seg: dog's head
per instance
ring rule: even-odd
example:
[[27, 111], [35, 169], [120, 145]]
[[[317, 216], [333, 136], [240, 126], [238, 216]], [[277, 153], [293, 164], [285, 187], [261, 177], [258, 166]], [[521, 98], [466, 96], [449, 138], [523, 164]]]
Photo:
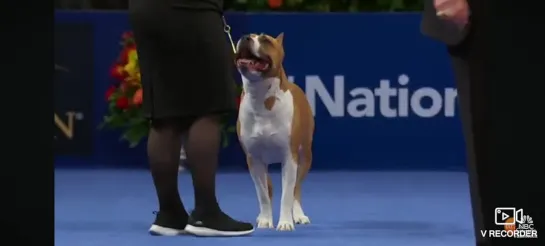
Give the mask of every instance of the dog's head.
[[239, 71], [242, 75], [250, 80], [260, 80], [273, 77], [280, 77], [283, 72], [282, 63], [284, 58], [283, 39], [283, 33], [275, 38], [264, 34], [249, 34], [244, 36], [238, 41], [236, 49], [235, 60], [236, 65]]

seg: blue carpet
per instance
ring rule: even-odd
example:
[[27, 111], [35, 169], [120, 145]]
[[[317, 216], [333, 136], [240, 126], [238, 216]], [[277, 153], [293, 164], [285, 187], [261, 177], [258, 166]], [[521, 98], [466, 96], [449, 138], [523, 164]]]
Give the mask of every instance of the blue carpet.
[[[152, 213], [157, 207], [150, 174], [143, 170], [55, 170], [55, 246], [172, 246], [177, 245], [208, 246], [220, 243], [224, 246], [244, 246], [250, 244], [264, 246], [286, 246], [295, 245], [332, 246], [336, 245], [357, 246], [466, 246], [473, 245], [472, 221], [466, 173], [418, 172], [313, 172], [309, 174], [303, 189], [303, 208], [312, 221], [311, 225], [298, 225], [294, 232], [280, 232], [258, 228], [253, 236], [241, 238], [197, 238], [189, 236], [171, 237], [152, 237], [147, 234], [147, 230], [154, 217]], [[254, 186], [248, 173], [227, 173], [218, 175], [218, 194], [222, 208], [235, 218], [255, 222], [258, 209]], [[191, 182], [188, 174], [181, 174], [180, 179], [180, 191], [187, 208], [193, 206]], [[275, 224], [278, 220], [280, 186], [280, 175], [273, 173], [275, 188]]]

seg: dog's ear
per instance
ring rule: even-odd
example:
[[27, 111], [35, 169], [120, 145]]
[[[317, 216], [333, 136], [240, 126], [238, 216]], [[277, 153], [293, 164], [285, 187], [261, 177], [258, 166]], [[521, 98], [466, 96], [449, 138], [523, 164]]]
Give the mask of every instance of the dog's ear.
[[281, 45], [283, 44], [284, 34], [283, 32], [281, 33], [275, 38], [280, 45]]

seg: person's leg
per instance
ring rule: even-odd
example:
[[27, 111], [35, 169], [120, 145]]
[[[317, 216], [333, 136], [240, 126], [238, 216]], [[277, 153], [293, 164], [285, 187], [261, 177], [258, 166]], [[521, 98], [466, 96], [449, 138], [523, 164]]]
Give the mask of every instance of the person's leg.
[[192, 122], [189, 128], [185, 144], [185, 149], [187, 157], [187, 167], [192, 176], [194, 189], [195, 201], [195, 209], [192, 213], [187, 226], [186, 231], [199, 236], [231, 236], [246, 235], [254, 231], [252, 224], [237, 221], [222, 212], [218, 204], [216, 196], [216, 176], [221, 138], [220, 130], [221, 128], [221, 117], [212, 115], [198, 118]]
[[467, 166], [472, 212], [474, 232], [477, 242], [481, 242], [485, 240], [481, 235], [480, 230], [484, 228], [482, 215], [480, 194], [477, 174], [474, 138], [475, 136], [472, 127], [472, 122], [470, 90], [470, 83], [468, 57], [468, 53], [470, 42], [472, 37], [470, 34], [465, 41], [458, 45], [453, 47], [449, 47], [449, 52], [455, 77], [458, 94], [460, 109], [459, 110], [463, 128], [463, 133], [466, 146]]
[[160, 235], [171, 236], [183, 233], [188, 220], [188, 215], [180, 198], [178, 190], [178, 165], [179, 157], [182, 141], [181, 137], [183, 133], [183, 129], [178, 120], [174, 119], [162, 119], [158, 120], [152, 120], [151, 127], [148, 139], [148, 154], [151, 172], [157, 193], [159, 204], [159, 210], [156, 220], [150, 229], [150, 232], [155, 235]]
[[[476, 163], [485, 230], [504, 229], [495, 224], [495, 207], [513, 207], [517, 209], [524, 209], [524, 214], [533, 217], [537, 228], [541, 220], [536, 218], [542, 211], [539, 193], [541, 179], [533, 176], [544, 172], [543, 135], [544, 117], [539, 117], [537, 113], [542, 111], [544, 84], [543, 68], [544, 62], [542, 53], [543, 33], [537, 34], [543, 27], [533, 29], [532, 25], [544, 25], [539, 21], [531, 21], [527, 18], [507, 14], [514, 8], [504, 5], [505, 9], [494, 9], [501, 3], [493, 2], [472, 1], [472, 10], [474, 21], [472, 25], [475, 29], [474, 48], [470, 53], [470, 65], [472, 112], [472, 123], [475, 136]], [[503, 238], [492, 238], [491, 242], [506, 240]], [[524, 10], [525, 4], [521, 2], [519, 7]]]
[[190, 172], [192, 176], [194, 189], [195, 201], [195, 208], [194, 212], [201, 213], [215, 214], [220, 212], [216, 197], [216, 174], [218, 163], [218, 158], [220, 147], [220, 126], [220, 118], [216, 116], [207, 116], [195, 120], [191, 125], [188, 130], [186, 149], [187, 160]]
[[[481, 246], [486, 246], [491, 245], [493, 239], [486, 237], [482, 237], [481, 230], [493, 230], [498, 228], [494, 223], [494, 204], [495, 194], [493, 179], [493, 166], [491, 166], [489, 147], [490, 143], [490, 133], [489, 131], [491, 118], [490, 113], [490, 103], [488, 99], [490, 86], [489, 80], [487, 80], [487, 72], [484, 67], [484, 61], [487, 54], [486, 49], [486, 36], [483, 30], [483, 26], [482, 19], [474, 18], [472, 25], [471, 37], [468, 41], [468, 62], [470, 82], [469, 85], [469, 95], [471, 118], [470, 123], [473, 135], [473, 140], [474, 162], [469, 164], [475, 174], [470, 176], [471, 182], [478, 190], [478, 197], [472, 197], [472, 201], [473, 209], [481, 211], [481, 222], [478, 235], [476, 245]], [[472, 13], [477, 16], [482, 15], [481, 8], [474, 8]]]
[[[543, 189], [542, 178], [545, 171], [545, 145], [542, 141], [545, 137], [545, 118], [543, 112], [545, 85], [545, 57], [544, 34], [545, 28], [540, 10], [529, 4], [522, 2], [513, 2], [513, 5], [489, 0], [487, 4], [489, 19], [486, 23], [488, 32], [487, 39], [489, 55], [485, 69], [490, 87], [489, 103], [491, 108], [490, 143], [490, 157], [494, 180], [494, 190], [497, 206], [510, 206], [519, 209], [523, 209], [523, 215], [532, 217], [534, 224], [539, 234], [539, 227], [543, 225]], [[523, 17], [515, 14], [515, 8], [518, 13], [526, 13]]]

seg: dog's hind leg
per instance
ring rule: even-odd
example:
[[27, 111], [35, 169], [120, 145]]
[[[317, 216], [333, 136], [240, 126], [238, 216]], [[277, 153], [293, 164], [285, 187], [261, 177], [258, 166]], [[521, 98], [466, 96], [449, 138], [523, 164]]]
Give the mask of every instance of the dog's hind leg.
[[[294, 195], [295, 199], [294, 203], [293, 214], [295, 223], [300, 224], [309, 224], [310, 220], [303, 211], [302, 206], [302, 184], [311, 167], [313, 157], [312, 154], [312, 146], [315, 127], [315, 123], [310, 105], [306, 102], [302, 102], [300, 103], [305, 106], [299, 108], [301, 117], [298, 119], [301, 119], [300, 125], [304, 127], [299, 127], [301, 135], [301, 140], [298, 147], [299, 152], [298, 167], [296, 185], [294, 191]], [[307, 98], [303, 96], [299, 98], [303, 100]], [[303, 93], [301, 89], [298, 93]]]
[[302, 207], [301, 195], [302, 191], [302, 183], [308, 172], [310, 168], [312, 161], [312, 151], [309, 144], [308, 146], [301, 146], [300, 152], [300, 156], [298, 165], [296, 187], [295, 185], [294, 194], [295, 200], [294, 198], [293, 214], [294, 220], [296, 224], [310, 224], [310, 219], [305, 214]]
[[[256, 220], [258, 228], [274, 228], [272, 206], [269, 190], [270, 180], [267, 173], [267, 166], [263, 163], [250, 157], [247, 158], [248, 165], [252, 178], [254, 182], [259, 204], [260, 209], [260, 213]], [[270, 189], [272, 190], [272, 186]]]

